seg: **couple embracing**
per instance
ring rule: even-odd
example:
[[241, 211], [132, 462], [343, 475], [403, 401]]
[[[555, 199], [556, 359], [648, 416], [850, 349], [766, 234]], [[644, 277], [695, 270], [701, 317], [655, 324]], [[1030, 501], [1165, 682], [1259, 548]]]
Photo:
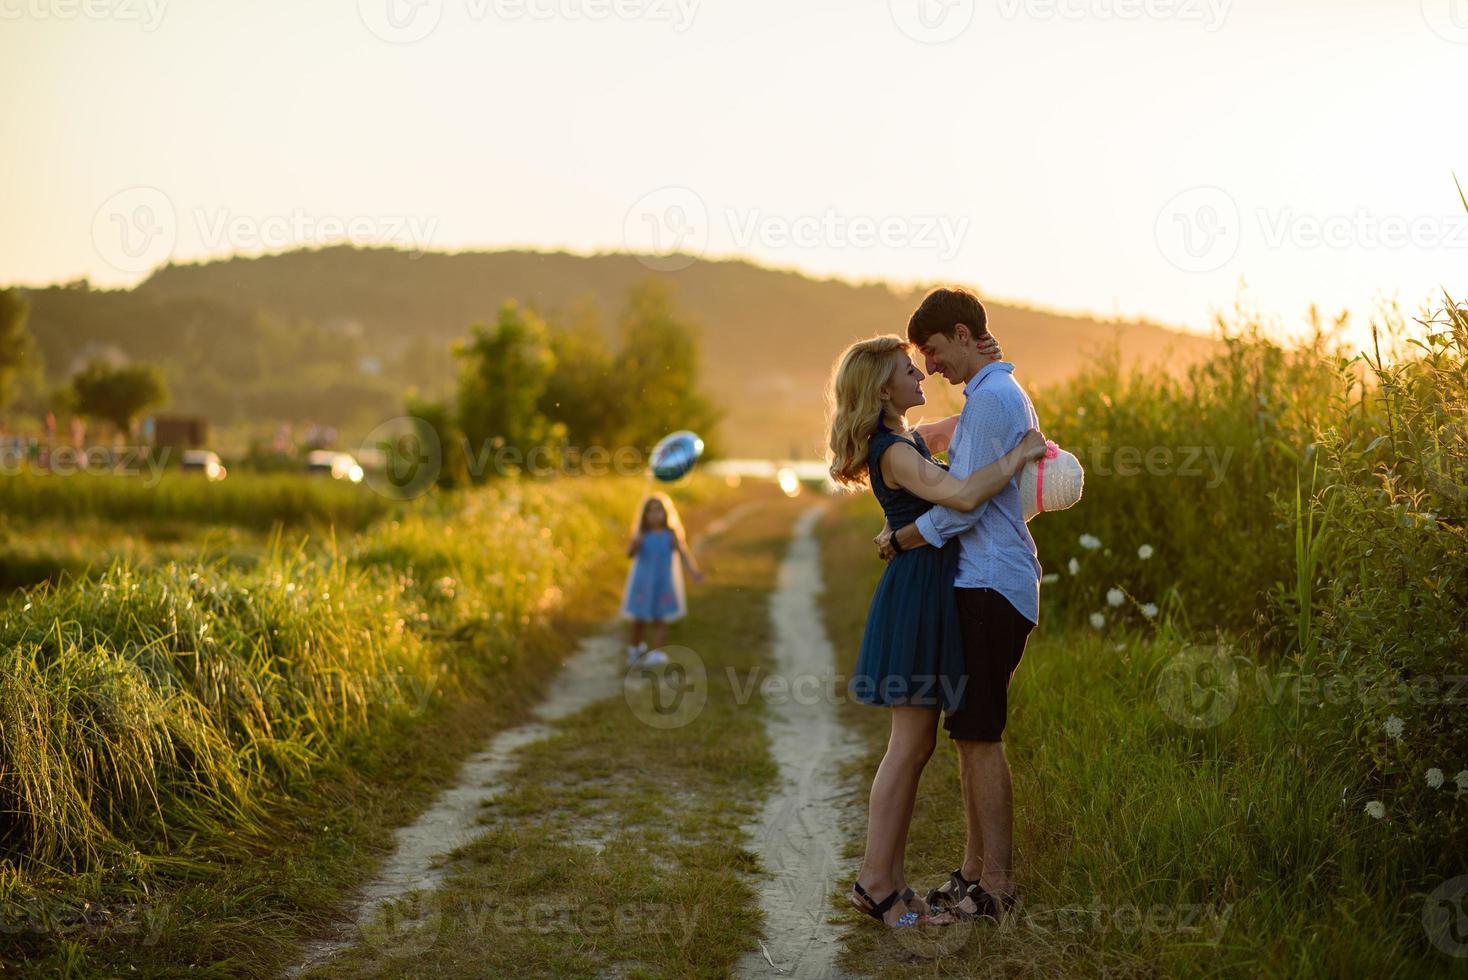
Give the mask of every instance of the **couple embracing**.
[[[889, 561], [872, 600], [851, 689], [857, 700], [891, 709], [891, 738], [872, 785], [866, 854], [849, 899], [857, 909], [889, 926], [942, 925], [983, 916], [998, 918], [1015, 903], [1011, 869], [1013, 808], [1010, 772], [1003, 743], [1009, 684], [1037, 618], [1041, 569], [1025, 519], [1017, 478], [1025, 464], [1047, 454], [1033, 406], [987, 329], [987, 314], [977, 297], [963, 289], [937, 289], [926, 297], [909, 321], [906, 340], [890, 335], [859, 342], [844, 351], [832, 382], [829, 441], [832, 477], [847, 489], [871, 488], [887, 518], [876, 544]], [[967, 839], [961, 863], [945, 882], [919, 897], [905, 879], [904, 854], [920, 773], [935, 748], [939, 714], [958, 755]], [[910, 428], [904, 413], [925, 403], [919, 356], [926, 371], [964, 388], [965, 404], [960, 416]], [[932, 458], [947, 449], [947, 467]]]

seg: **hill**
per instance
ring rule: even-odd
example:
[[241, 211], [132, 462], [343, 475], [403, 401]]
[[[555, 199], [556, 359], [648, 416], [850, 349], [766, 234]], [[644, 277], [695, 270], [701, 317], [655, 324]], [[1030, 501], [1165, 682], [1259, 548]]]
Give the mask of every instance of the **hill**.
[[[133, 290], [97, 291], [78, 284], [31, 291], [33, 328], [54, 378], [65, 374], [82, 350], [118, 349], [129, 357], [162, 363], [173, 387], [175, 408], [203, 413], [222, 423], [310, 418], [360, 430], [399, 411], [404, 386], [441, 394], [452, 386], [453, 366], [446, 347], [476, 321], [488, 321], [506, 298], [526, 302], [556, 324], [595, 319], [609, 329], [629, 287], [652, 278], [670, 283], [678, 312], [701, 325], [706, 385], [727, 411], [721, 443], [731, 455], [819, 456], [823, 386], [835, 355], [849, 341], [881, 332], [900, 332], [924, 290], [826, 280], [740, 261], [703, 260], [672, 274], [651, 271], [632, 254], [579, 255], [519, 251], [410, 254], [404, 251], [341, 246], [161, 268]], [[1214, 341], [1144, 323], [1110, 323], [988, 301], [992, 328], [1031, 389], [1062, 381], [1108, 345], [1117, 344], [1124, 362], [1186, 364], [1213, 349]], [[944, 392], [934, 409], [957, 404]]]

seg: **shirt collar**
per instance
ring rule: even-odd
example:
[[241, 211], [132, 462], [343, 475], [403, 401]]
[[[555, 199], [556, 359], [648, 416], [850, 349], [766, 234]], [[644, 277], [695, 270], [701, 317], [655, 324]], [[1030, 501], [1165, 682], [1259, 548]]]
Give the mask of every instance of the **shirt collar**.
[[972, 396], [987, 377], [994, 373], [1003, 372], [1012, 374], [1015, 369], [1015, 363], [1006, 361], [996, 361], [986, 365], [967, 383], [964, 390], [966, 398]]

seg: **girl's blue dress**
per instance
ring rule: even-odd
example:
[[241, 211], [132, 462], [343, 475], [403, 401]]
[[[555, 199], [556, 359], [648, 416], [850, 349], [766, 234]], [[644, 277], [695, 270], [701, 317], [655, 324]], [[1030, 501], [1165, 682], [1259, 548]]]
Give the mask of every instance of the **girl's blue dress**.
[[[921, 547], [900, 553], [889, 562], [877, 586], [870, 605], [857, 664], [849, 688], [855, 700], [874, 705], [912, 705], [958, 711], [964, 706], [967, 682], [958, 611], [953, 588], [958, 564], [958, 543], [955, 538], [940, 549]], [[914, 432], [910, 440], [879, 423], [868, 453], [871, 487], [894, 531], [912, 523], [933, 505], [903, 489], [888, 487], [881, 478], [881, 455], [897, 441], [907, 441], [929, 460], [933, 458], [921, 436]]]
[[645, 621], [675, 621], [686, 616], [686, 604], [680, 557], [676, 553], [674, 537], [669, 529], [644, 532], [641, 547], [630, 569], [622, 600], [622, 614], [625, 619]]

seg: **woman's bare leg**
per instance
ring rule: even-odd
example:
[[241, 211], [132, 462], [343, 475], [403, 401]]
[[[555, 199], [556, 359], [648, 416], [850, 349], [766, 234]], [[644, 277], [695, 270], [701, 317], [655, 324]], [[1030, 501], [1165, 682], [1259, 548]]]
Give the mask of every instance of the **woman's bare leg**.
[[[930, 708], [894, 707], [892, 711], [892, 729], [887, 750], [874, 778], [871, 790], [867, 847], [857, 882], [878, 902], [906, 882], [902, 865], [908, 828], [912, 814], [917, 786], [923, 768], [934, 750], [938, 712]], [[899, 900], [888, 914], [889, 924], [909, 908]]]

